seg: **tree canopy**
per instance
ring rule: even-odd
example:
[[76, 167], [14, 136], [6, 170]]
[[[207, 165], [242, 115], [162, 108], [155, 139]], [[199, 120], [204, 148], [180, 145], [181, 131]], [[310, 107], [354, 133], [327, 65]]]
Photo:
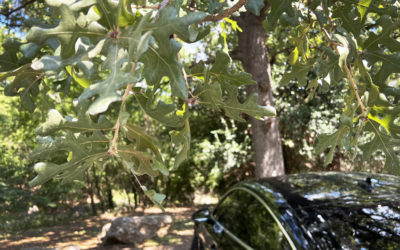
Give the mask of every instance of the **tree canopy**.
[[[47, 112], [46, 119], [35, 131], [38, 136], [39, 147], [32, 153], [31, 158], [38, 161], [34, 167], [37, 175], [29, 184], [39, 185], [53, 178], [58, 178], [66, 182], [83, 177], [86, 170], [95, 164], [99, 166], [117, 158], [133, 175], [168, 175], [170, 170], [158, 142], [135, 118], [138, 113], [149, 117], [155, 125], [165, 127], [169, 134], [175, 158], [173, 165], [175, 169], [187, 159], [191, 140], [190, 116], [198, 106], [221, 112], [236, 121], [245, 121], [244, 117], [251, 116], [260, 119], [277, 114], [274, 107], [257, 105], [257, 94], [237, 99], [241, 86], [255, 84], [250, 74], [237, 71], [236, 63], [230, 58], [234, 49], [227, 36], [228, 31], [241, 31], [233, 17], [245, 12], [264, 18], [263, 25], [271, 40], [279, 30], [287, 35], [278, 44], [289, 53], [285, 58], [287, 65], [279, 82], [282, 86], [295, 81], [301, 89], [309, 91], [308, 101], [312, 99], [317, 90], [323, 93], [340, 85], [346, 89], [340, 97], [344, 107], [340, 115], [339, 126], [336, 130], [319, 136], [315, 151], [319, 154], [326, 151], [325, 164], [331, 163], [336, 148], [344, 148], [354, 154], [361, 150], [365, 161], [375, 152], [380, 150], [386, 157], [385, 170], [391, 173], [399, 174], [399, 162], [397, 151], [400, 142], [399, 99], [400, 94], [398, 84], [400, 45], [399, 37], [399, 5], [397, 1], [348, 0], [336, 1], [316, 0], [300, 1], [290, 0], [188, 1], [178, 0], [158, 2], [134, 0], [107, 1], [97, 0], [68, 1], [46, 0], [49, 11], [44, 23], [32, 19], [27, 21], [32, 26], [26, 36], [26, 41], [9, 40], [3, 44], [4, 52], [0, 57], [0, 80], [6, 96], [19, 96], [21, 107], [31, 112]], [[209, 60], [184, 64], [180, 55], [182, 45], [206, 40], [216, 28], [221, 34], [219, 50], [210, 54]], [[161, 203], [165, 196], [139, 183], [141, 189], [157, 204]], [[59, 102], [73, 107], [74, 113], [68, 114], [56, 109]], [[218, 27], [216, 21], [224, 24]]]

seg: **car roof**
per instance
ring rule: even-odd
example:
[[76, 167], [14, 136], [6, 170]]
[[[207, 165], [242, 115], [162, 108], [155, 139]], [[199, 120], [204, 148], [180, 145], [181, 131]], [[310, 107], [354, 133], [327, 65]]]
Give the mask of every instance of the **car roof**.
[[[322, 245], [316, 248], [329, 248], [363, 246], [386, 247], [391, 246], [400, 247], [400, 178], [395, 176], [382, 174], [360, 173], [326, 172], [324, 173], [314, 173], [298, 174], [267, 178], [243, 182], [238, 185], [256, 193], [270, 205], [275, 206], [281, 220], [292, 230], [302, 231], [312, 241], [319, 241], [311, 243]], [[290, 217], [291, 213], [295, 219], [295, 223]]]

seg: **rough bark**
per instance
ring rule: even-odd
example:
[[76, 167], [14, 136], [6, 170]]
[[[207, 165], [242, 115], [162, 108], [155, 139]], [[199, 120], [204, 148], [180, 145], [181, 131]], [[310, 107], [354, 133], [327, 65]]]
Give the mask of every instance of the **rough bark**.
[[88, 192], [90, 197], [90, 201], [91, 205], [92, 215], [97, 215], [97, 211], [94, 199], [93, 185], [91, 180], [90, 175], [89, 169], [87, 169], [87, 176]]
[[105, 208], [103, 198], [101, 194], [101, 191], [99, 182], [100, 182], [99, 178], [96, 173], [96, 168], [94, 167], [92, 167], [92, 173], [94, 181], [95, 191], [96, 189], [96, 196], [97, 194], [99, 201], [100, 199], [100, 207], [103, 214], [105, 212]]
[[111, 209], [111, 211], [114, 207], [113, 199], [112, 190], [111, 184], [110, 184], [108, 176], [110, 176], [110, 169], [109, 165], [106, 165], [105, 170], [106, 174], [105, 179], [106, 185], [107, 201], [108, 209]]
[[[257, 83], [257, 85], [250, 85], [246, 86], [246, 90], [249, 95], [255, 92], [258, 93], [260, 105], [269, 105], [274, 106], [274, 102], [272, 94], [270, 65], [268, 55], [268, 49], [266, 43], [266, 33], [262, 24], [264, 17], [258, 17], [246, 11], [239, 16], [238, 23], [243, 31], [238, 33], [238, 46], [237, 56], [241, 61], [244, 68], [248, 73], [252, 74], [253, 78]], [[255, 173], [256, 177], [262, 177], [275, 176], [284, 174], [284, 163], [278, 122], [277, 118], [268, 118], [263, 121], [258, 120], [254, 118], [250, 118], [252, 127], [252, 144], [255, 155], [256, 168]]]

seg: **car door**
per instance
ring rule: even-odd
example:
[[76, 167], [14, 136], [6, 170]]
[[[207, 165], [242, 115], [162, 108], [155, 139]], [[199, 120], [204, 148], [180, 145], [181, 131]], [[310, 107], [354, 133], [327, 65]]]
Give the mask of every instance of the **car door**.
[[254, 193], [244, 188], [238, 188], [230, 191], [221, 201], [214, 211], [212, 217], [214, 222], [208, 225], [208, 232], [211, 232], [214, 242], [214, 249], [240, 249], [244, 248], [251, 249], [271, 249], [275, 250], [284, 249], [294, 249], [293, 245], [286, 238], [284, 231], [279, 225], [267, 205]]

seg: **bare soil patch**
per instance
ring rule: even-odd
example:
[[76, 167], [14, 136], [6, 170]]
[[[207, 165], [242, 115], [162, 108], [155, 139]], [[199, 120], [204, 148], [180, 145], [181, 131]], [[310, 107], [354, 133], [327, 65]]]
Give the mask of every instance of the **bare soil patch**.
[[193, 222], [189, 219], [196, 208], [182, 207], [166, 208], [166, 213], [172, 216], [174, 220], [173, 224], [168, 228], [162, 228], [162, 236], [147, 240], [143, 243], [139, 245], [123, 245], [101, 246], [101, 242], [98, 236], [101, 232], [102, 227], [116, 217], [121, 216], [136, 216], [156, 214], [160, 214], [163, 212], [160, 209], [154, 207], [143, 210], [139, 208], [134, 212], [116, 216], [110, 213], [106, 213], [99, 216], [94, 216], [87, 219], [76, 220], [60, 225], [32, 230], [28, 230], [18, 235], [8, 235], [4, 237], [0, 237], [0, 249], [20, 249], [57, 248], [61, 249], [72, 245], [81, 247], [79, 249], [146, 249], [150, 250], [165, 249], [188, 249], [190, 245], [193, 234]]

